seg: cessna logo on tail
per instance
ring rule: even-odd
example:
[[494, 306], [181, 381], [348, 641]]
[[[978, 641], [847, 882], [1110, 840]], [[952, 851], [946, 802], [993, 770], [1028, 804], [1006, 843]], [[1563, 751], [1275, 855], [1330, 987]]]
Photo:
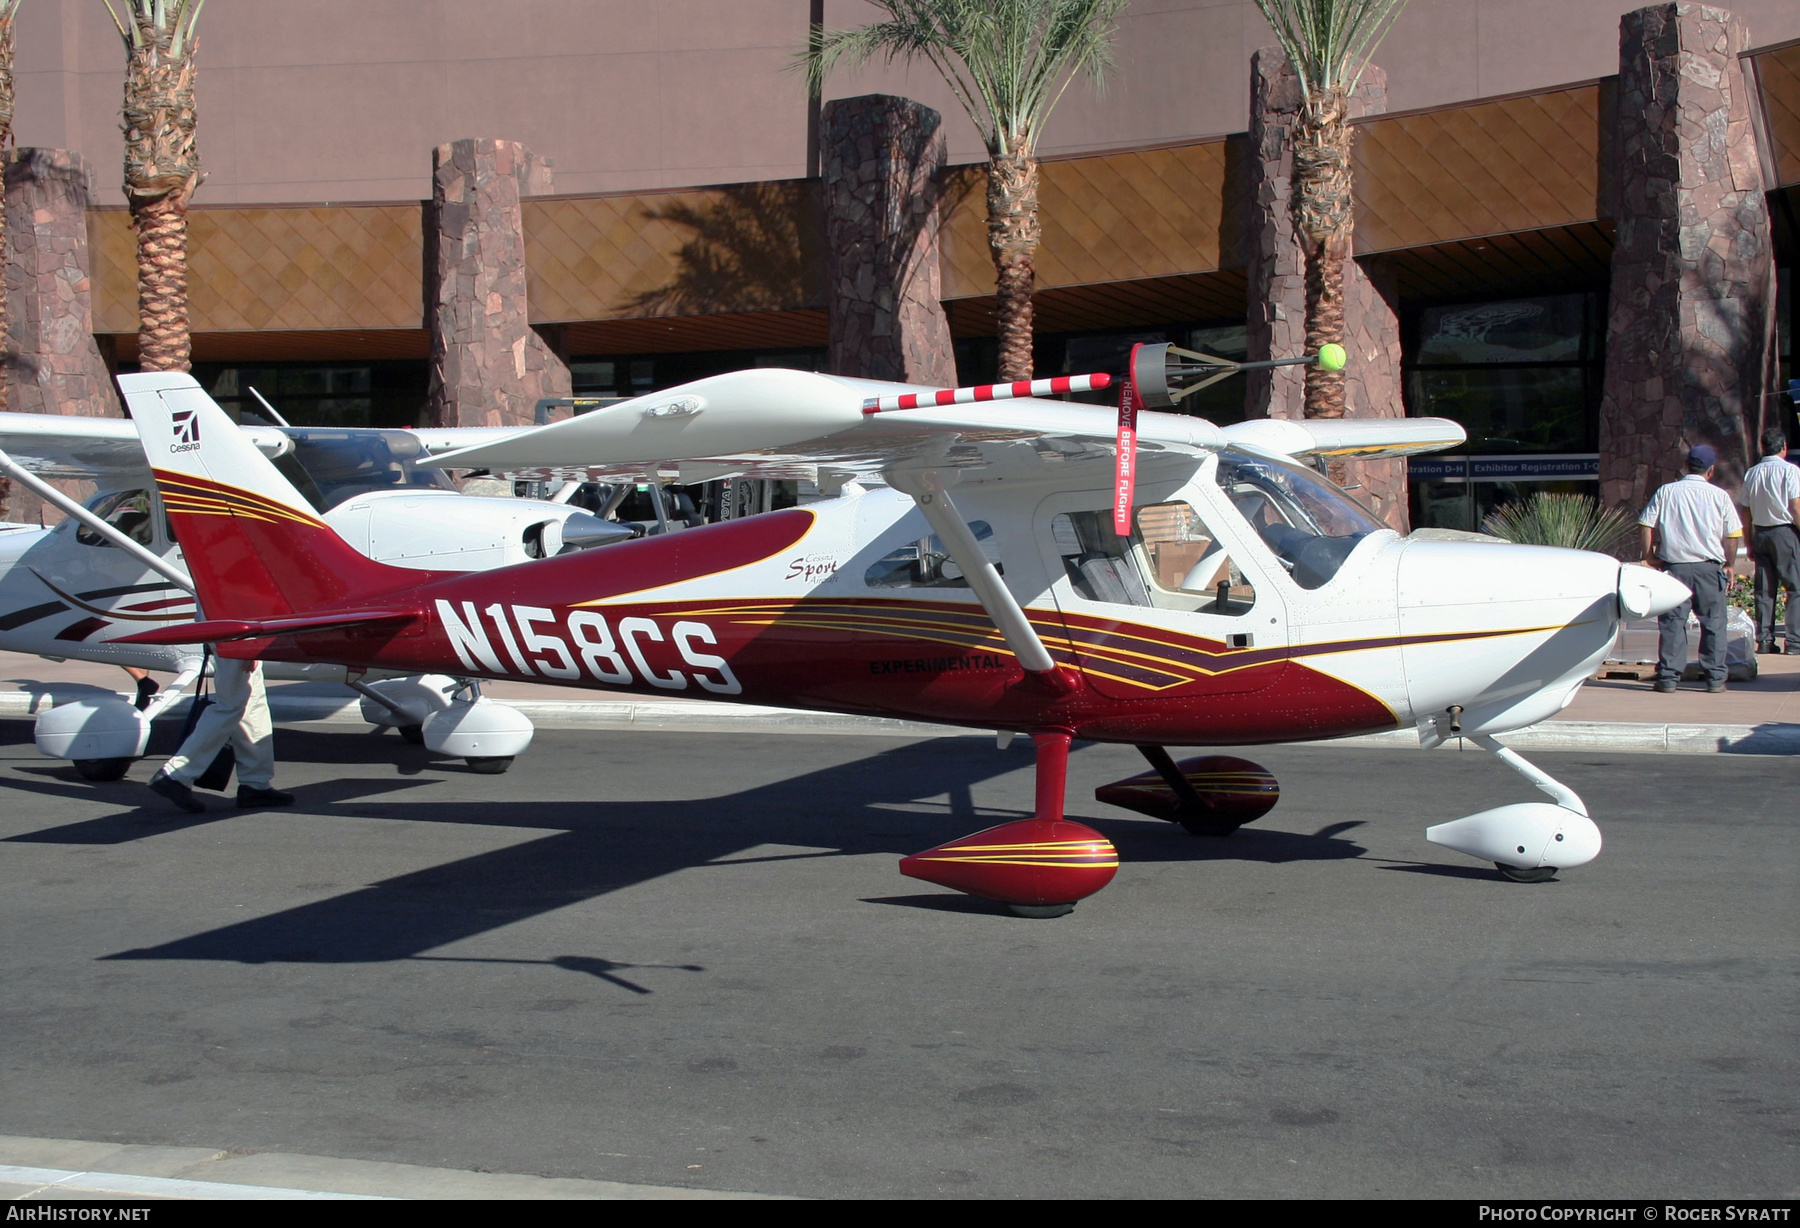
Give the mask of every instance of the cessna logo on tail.
[[173, 442], [170, 449], [171, 453], [185, 452], [196, 450], [200, 447], [200, 428], [195, 410], [177, 410], [172, 412]]

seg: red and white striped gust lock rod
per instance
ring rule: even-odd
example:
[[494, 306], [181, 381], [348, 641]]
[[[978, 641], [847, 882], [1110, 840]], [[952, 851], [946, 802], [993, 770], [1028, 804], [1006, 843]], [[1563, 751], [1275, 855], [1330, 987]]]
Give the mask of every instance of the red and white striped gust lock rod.
[[[930, 392], [901, 394], [864, 400], [864, 415], [951, 405], [1101, 390], [1110, 386], [1116, 378], [1105, 372], [999, 384], [981, 385]], [[1116, 450], [1114, 528], [1121, 537], [1129, 536], [1135, 478], [1137, 414], [1140, 403], [1133, 378], [1128, 374], [1121, 382]], [[1133, 347], [1133, 361], [1138, 347]]]
[[1101, 390], [1110, 386], [1115, 377], [1104, 372], [998, 384], [984, 385], [866, 399], [862, 406], [865, 414], [1019, 398]]

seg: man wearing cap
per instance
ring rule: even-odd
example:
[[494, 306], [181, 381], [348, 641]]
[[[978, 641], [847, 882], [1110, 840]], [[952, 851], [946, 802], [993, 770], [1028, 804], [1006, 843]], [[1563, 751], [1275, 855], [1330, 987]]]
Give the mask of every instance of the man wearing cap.
[[1749, 525], [1746, 544], [1756, 565], [1755, 590], [1758, 653], [1775, 653], [1775, 609], [1782, 587], [1788, 594], [1784, 649], [1788, 655], [1800, 655], [1800, 608], [1795, 599], [1796, 588], [1800, 588], [1800, 479], [1800, 468], [1787, 462], [1788, 450], [1784, 430], [1771, 426], [1761, 435], [1761, 460], [1747, 471], [1738, 501], [1748, 511]]
[[1639, 518], [1643, 561], [1663, 570], [1690, 588], [1691, 599], [1659, 618], [1659, 658], [1654, 690], [1665, 693], [1675, 691], [1687, 663], [1687, 617], [1691, 608], [1701, 625], [1700, 656], [1709, 694], [1726, 691], [1726, 591], [1742, 529], [1736, 508], [1726, 492], [1710, 483], [1718, 460], [1714, 448], [1702, 444], [1689, 451], [1686, 476], [1657, 490]]

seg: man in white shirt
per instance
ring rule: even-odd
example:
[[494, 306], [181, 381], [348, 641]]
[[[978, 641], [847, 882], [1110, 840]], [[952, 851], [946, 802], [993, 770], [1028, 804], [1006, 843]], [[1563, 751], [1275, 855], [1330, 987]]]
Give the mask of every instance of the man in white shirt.
[[1800, 468], [1788, 462], [1786, 435], [1779, 426], [1766, 429], [1761, 438], [1761, 460], [1747, 471], [1738, 501], [1748, 512], [1747, 548], [1755, 562], [1755, 592], [1758, 652], [1775, 653], [1775, 612], [1781, 588], [1788, 593], [1784, 648], [1788, 655], [1800, 655], [1800, 609], [1794, 597], [1800, 585], [1800, 498]]
[[1691, 599], [1659, 618], [1659, 659], [1654, 690], [1665, 693], [1675, 691], [1687, 662], [1687, 618], [1691, 608], [1701, 625], [1700, 656], [1709, 694], [1726, 691], [1726, 590], [1742, 531], [1738, 514], [1729, 494], [1710, 483], [1718, 460], [1714, 448], [1702, 444], [1689, 451], [1686, 476], [1657, 490], [1639, 518], [1643, 561], [1668, 573], [1690, 589]]

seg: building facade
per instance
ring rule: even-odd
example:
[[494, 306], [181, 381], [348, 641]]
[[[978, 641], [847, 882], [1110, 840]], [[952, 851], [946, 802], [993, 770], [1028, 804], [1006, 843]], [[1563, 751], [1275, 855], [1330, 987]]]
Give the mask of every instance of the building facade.
[[[930, 204], [907, 212], [906, 258], [887, 270], [924, 354], [947, 339], [958, 378], [979, 381], [993, 369], [993, 284], [974, 131], [927, 72], [893, 67], [845, 77], [813, 100], [787, 68], [810, 23], [857, 24], [873, 12], [855, 0], [714, 0], [519, 4], [499, 23], [487, 5], [364, 2], [307, 9], [240, 5], [205, 14], [200, 55], [200, 143], [209, 177], [190, 216], [195, 373], [227, 404], [261, 390], [296, 421], [387, 424], [514, 421], [539, 394], [632, 394], [751, 364], [866, 370], [870, 357], [833, 340], [887, 326], [842, 323], [889, 294], [850, 291], [844, 173]], [[1588, 0], [1442, 0], [1411, 5], [1380, 52], [1386, 76], [1357, 119], [1357, 275], [1368, 310], [1363, 332], [1366, 411], [1450, 415], [1470, 431], [1467, 454], [1413, 461], [1405, 495], [1413, 523], [1473, 528], [1494, 504], [1548, 486], [1635, 500], [1685, 441], [1738, 443], [1765, 420], [1795, 427], [1791, 404], [1764, 395], [1792, 370], [1792, 269], [1800, 232], [1800, 11], [1787, 0], [1717, 9], [1681, 3], [1630, 12]], [[1252, 5], [1168, 2], [1128, 8], [1108, 90], [1072, 89], [1048, 127], [1037, 304], [1039, 372], [1116, 369], [1132, 341], [1167, 340], [1225, 355], [1277, 353], [1294, 305], [1273, 231], [1285, 201], [1269, 74], [1252, 76], [1252, 58], [1270, 39]], [[99, 5], [50, 0], [20, 14], [17, 137], [22, 146], [65, 152], [8, 167], [9, 231], [9, 297], [65, 285], [46, 310], [11, 311], [15, 355], [82, 340], [60, 363], [126, 369], [135, 361], [135, 264], [130, 222], [116, 189], [121, 51]], [[1294, 410], [1291, 395], [1267, 383], [1213, 388], [1197, 411], [1221, 421]], [[842, 144], [875, 123], [906, 128], [910, 153], [874, 165]], [[113, 406], [79, 371], [94, 394], [43, 393], [44, 408], [107, 413]], [[25, 250], [66, 260], [67, 274], [16, 267]], [[849, 98], [898, 96], [843, 119]], [[55, 230], [21, 244], [18, 216]], [[12, 361], [14, 387], [44, 365]]]

